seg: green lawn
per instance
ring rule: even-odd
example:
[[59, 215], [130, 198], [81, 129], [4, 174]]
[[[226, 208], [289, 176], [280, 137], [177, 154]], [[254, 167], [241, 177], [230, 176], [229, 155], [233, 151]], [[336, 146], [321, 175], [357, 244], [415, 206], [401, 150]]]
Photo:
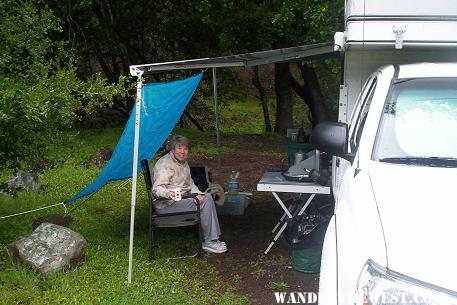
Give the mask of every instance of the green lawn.
[[[88, 242], [85, 262], [80, 267], [44, 280], [36, 273], [25, 268], [17, 268], [11, 263], [7, 247], [10, 242], [22, 235], [32, 233], [31, 224], [35, 218], [53, 213], [63, 213], [64, 209], [60, 206], [20, 216], [0, 220], [0, 304], [213, 304], [215, 299], [217, 304], [249, 304], [248, 297], [234, 293], [234, 287], [228, 284], [221, 285], [216, 272], [205, 260], [185, 260], [168, 262], [164, 258], [153, 262], [149, 261], [147, 250], [147, 209], [145, 189], [140, 179], [136, 211], [133, 281], [131, 286], [127, 286], [128, 252], [131, 182], [130, 180], [110, 184], [81, 204], [77, 203], [69, 215], [74, 219], [70, 227], [84, 236]], [[42, 191], [35, 193], [19, 192], [17, 197], [0, 194], [0, 216], [2, 216], [58, 203], [69, 197], [81, 189], [99, 173], [100, 168], [86, 168], [83, 164], [98, 148], [114, 146], [122, 129], [107, 129], [68, 133], [64, 145], [49, 148], [49, 158], [58, 165], [39, 175]], [[179, 230], [175, 233], [170, 230], [160, 236], [159, 243], [169, 245], [159, 248], [158, 256], [163, 258], [172, 255], [176, 248], [192, 241], [191, 232]], [[199, 143], [212, 142], [210, 133], [200, 133], [196, 142], [195, 151], [203, 150]], [[1, 181], [5, 181], [11, 173], [5, 170], [1, 171]], [[196, 137], [195, 131], [183, 130], [180, 132]]]

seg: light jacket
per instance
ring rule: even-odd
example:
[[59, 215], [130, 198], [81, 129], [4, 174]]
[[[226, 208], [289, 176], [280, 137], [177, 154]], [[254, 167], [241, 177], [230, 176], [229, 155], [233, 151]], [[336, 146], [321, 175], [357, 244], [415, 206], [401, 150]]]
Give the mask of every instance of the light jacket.
[[170, 196], [170, 190], [176, 188], [180, 188], [182, 194], [187, 193], [202, 193], [195, 184], [190, 175], [190, 168], [187, 161], [181, 162], [176, 159], [171, 151], [158, 160], [153, 169], [152, 182], [152, 195], [158, 199], [154, 202], [154, 206], [159, 209], [171, 204], [174, 202]]

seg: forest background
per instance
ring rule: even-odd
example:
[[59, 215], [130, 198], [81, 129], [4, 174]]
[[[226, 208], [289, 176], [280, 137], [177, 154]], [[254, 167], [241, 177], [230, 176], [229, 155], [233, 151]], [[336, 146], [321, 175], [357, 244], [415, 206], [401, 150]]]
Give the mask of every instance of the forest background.
[[[323, 42], [332, 41], [334, 32], [342, 28], [344, 2], [331, 0], [271, 1], [192, 0], [184, 1], [81, 0], [77, 1], [33, 0], [25, 1], [3, 0], [0, 7], [0, 168], [30, 168], [35, 161], [44, 158], [50, 142], [64, 136], [64, 131], [98, 127], [123, 126], [134, 103], [134, 79], [129, 76], [129, 65], [228, 55]], [[286, 129], [298, 124], [310, 127], [320, 121], [335, 118], [341, 65], [339, 61], [329, 60], [316, 63], [283, 63], [247, 69], [224, 69], [219, 71], [219, 80], [221, 107], [229, 107], [232, 101], [254, 101], [262, 106], [259, 115], [264, 119], [264, 131], [284, 134]], [[181, 120], [181, 126], [195, 125], [187, 119], [192, 119], [200, 129], [211, 129], [213, 122], [211, 104], [211, 77], [206, 77], [187, 109], [188, 115]], [[148, 75], [146, 81], [165, 81], [185, 77], [195, 71], [182, 71], [173, 73]]]

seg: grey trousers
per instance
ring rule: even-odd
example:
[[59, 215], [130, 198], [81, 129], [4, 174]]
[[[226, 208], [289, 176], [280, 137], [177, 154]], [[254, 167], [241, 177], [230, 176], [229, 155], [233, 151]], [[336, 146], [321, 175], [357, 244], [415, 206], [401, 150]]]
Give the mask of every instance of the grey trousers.
[[[203, 201], [200, 206], [201, 210], [201, 224], [203, 232], [204, 241], [208, 241], [215, 240], [219, 239], [221, 233], [214, 201], [210, 194], [206, 193]], [[165, 213], [169, 213], [189, 211], [196, 211], [197, 209], [194, 198], [182, 199], [184, 200], [177, 201], [168, 206], [156, 210], [157, 214]]]

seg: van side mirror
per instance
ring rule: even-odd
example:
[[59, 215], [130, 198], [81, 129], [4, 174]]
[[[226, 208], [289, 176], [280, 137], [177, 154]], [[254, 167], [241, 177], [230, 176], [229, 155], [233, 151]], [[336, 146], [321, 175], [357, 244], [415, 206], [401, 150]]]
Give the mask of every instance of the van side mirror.
[[317, 149], [328, 153], [334, 155], [341, 157], [351, 162], [353, 161], [355, 157], [353, 153], [348, 153], [348, 126], [346, 123], [336, 122], [322, 122], [314, 127], [311, 134], [310, 141]]

